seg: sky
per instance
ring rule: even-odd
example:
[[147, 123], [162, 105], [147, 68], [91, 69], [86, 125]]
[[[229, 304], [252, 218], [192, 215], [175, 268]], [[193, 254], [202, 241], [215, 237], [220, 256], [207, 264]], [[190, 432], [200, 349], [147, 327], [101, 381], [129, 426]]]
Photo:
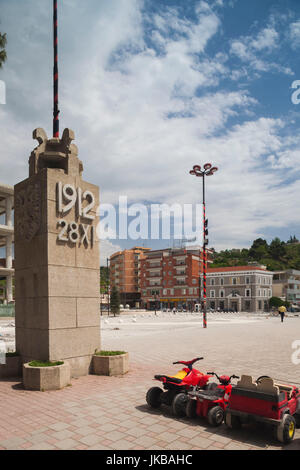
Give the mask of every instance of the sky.
[[[115, 204], [117, 212], [119, 196], [127, 196], [129, 204], [201, 204], [201, 179], [190, 177], [189, 170], [196, 164], [213, 163], [220, 170], [207, 182], [206, 193], [210, 245], [217, 249], [250, 247], [254, 239], [261, 237], [270, 241], [277, 236], [284, 240], [295, 234], [300, 239], [299, 195], [300, 157], [299, 111], [300, 85], [300, 2], [296, 0], [84, 0], [59, 0], [60, 127], [74, 129], [80, 157], [84, 164], [84, 179], [100, 186], [102, 204]], [[6, 84], [6, 104], [0, 104], [0, 182], [14, 185], [28, 176], [28, 156], [37, 143], [32, 140], [32, 129], [43, 127], [50, 138], [52, 127], [52, 0], [0, 0], [0, 32], [7, 32], [7, 61], [0, 73], [0, 79]], [[113, 251], [138, 245], [156, 248], [170, 246], [174, 240], [120, 240], [113, 237], [100, 242], [102, 264]]]

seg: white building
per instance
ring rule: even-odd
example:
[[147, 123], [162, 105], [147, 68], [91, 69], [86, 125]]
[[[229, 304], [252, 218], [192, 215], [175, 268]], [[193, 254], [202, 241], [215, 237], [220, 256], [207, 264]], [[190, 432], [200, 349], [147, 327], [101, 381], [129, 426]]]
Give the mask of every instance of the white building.
[[13, 262], [13, 246], [14, 236], [13, 213], [14, 189], [13, 187], [6, 185], [0, 184], [0, 248], [5, 248], [5, 255], [4, 259], [0, 264], [0, 279], [6, 279], [6, 285], [5, 300], [9, 303], [13, 301], [13, 279], [14, 275]]

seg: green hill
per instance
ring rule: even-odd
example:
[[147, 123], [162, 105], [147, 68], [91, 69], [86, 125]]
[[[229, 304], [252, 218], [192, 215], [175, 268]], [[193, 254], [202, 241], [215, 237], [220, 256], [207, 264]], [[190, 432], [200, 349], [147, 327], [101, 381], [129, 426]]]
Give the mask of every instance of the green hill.
[[293, 236], [286, 242], [282, 241], [278, 238], [273, 239], [269, 245], [266, 240], [260, 238], [255, 240], [250, 249], [238, 249], [226, 250], [218, 252], [214, 251], [212, 257], [213, 263], [210, 267], [236, 266], [247, 265], [252, 262], [257, 262], [261, 264], [266, 265], [268, 270], [274, 271], [278, 270], [295, 269], [300, 270], [300, 244], [297, 238]]

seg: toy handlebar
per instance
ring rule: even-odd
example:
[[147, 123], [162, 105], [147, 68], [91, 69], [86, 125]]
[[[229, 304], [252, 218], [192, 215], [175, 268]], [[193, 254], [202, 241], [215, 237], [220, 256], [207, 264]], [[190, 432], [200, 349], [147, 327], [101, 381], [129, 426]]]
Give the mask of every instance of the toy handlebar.
[[[219, 376], [214, 372], [207, 372], [208, 375], [215, 375], [217, 379], [221, 382], [223, 382]], [[235, 375], [234, 373], [233, 376], [232, 374], [229, 378], [228, 376], [228, 383], [230, 383], [231, 379], [235, 378], [238, 379], [241, 377]]]
[[192, 369], [192, 365], [196, 362], [205, 358], [201, 357], [197, 357], [199, 358], [194, 358], [193, 360], [189, 361], [177, 361], [172, 363], [175, 364], [181, 364], [185, 365], [189, 367], [189, 369]]

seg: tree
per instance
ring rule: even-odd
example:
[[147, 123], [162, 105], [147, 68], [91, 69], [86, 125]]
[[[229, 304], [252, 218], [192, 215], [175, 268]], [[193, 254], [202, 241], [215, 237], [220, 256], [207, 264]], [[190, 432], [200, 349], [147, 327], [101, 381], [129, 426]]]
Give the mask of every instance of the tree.
[[284, 305], [284, 301], [278, 297], [274, 297], [274, 296], [269, 299], [269, 306], [272, 307], [278, 308], [279, 307], [283, 305]]
[[286, 252], [285, 243], [282, 241], [277, 237], [271, 241], [269, 248], [269, 252], [273, 259], [278, 260], [284, 256], [285, 256]]
[[268, 244], [265, 239], [259, 238], [255, 240], [254, 241], [249, 251], [249, 256], [254, 259], [254, 260], [259, 261], [263, 258], [267, 257], [268, 255], [269, 249]]
[[105, 267], [106, 266], [101, 266], [100, 269], [100, 293], [103, 294], [107, 294], [109, 290], [109, 277], [110, 273], [109, 272], [109, 268]]
[[116, 286], [113, 286], [111, 293], [110, 299], [110, 303], [111, 311], [114, 315], [115, 316], [119, 314], [120, 312], [120, 297], [118, 289], [117, 290]]
[[6, 34], [4, 34], [0, 33], [0, 69], [1, 69], [3, 64], [6, 60], [7, 57], [5, 47], [7, 43], [7, 41]]

